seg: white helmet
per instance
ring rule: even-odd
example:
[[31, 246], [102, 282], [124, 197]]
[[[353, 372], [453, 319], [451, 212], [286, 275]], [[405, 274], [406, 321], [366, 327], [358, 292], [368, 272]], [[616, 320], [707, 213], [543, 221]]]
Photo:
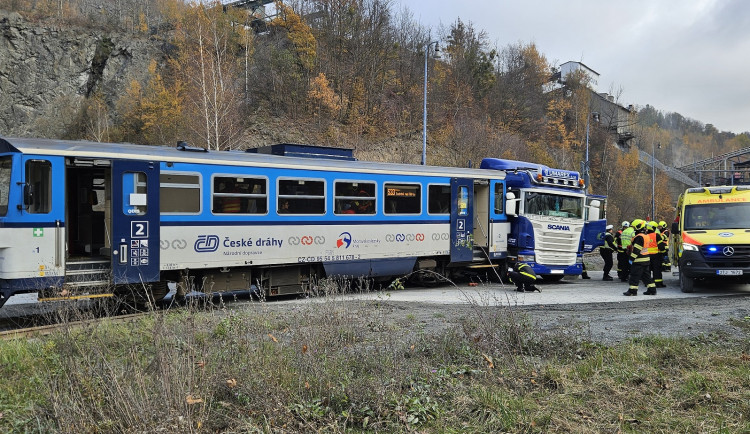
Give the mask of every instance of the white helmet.
[[625, 228], [629, 227], [630, 225], [631, 224], [627, 221], [623, 221], [625, 222], [622, 222], [622, 227]]

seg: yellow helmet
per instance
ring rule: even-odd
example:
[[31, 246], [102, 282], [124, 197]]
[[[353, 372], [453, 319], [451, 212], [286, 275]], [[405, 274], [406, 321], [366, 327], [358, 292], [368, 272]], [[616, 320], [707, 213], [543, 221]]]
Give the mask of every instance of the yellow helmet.
[[667, 223], [664, 221], [660, 221], [659, 223], [659, 227], [662, 229], [666, 229], [667, 227]]
[[632, 227], [637, 231], [641, 230], [645, 228], [646, 223], [644, 220], [640, 219], [636, 219], [632, 221], [631, 226]]
[[647, 224], [648, 229], [651, 230], [656, 231], [657, 228], [658, 230], [658, 223], [655, 221], [649, 221]]

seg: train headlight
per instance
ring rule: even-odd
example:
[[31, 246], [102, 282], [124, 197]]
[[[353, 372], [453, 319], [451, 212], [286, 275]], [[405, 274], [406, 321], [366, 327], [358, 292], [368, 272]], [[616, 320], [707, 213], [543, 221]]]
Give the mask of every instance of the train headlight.
[[682, 246], [684, 251], [698, 251], [699, 249], [697, 245], [692, 244], [683, 242]]
[[518, 257], [518, 261], [521, 262], [535, 262], [535, 256], [534, 254], [528, 255], [529, 254], [525, 255], [519, 254]]

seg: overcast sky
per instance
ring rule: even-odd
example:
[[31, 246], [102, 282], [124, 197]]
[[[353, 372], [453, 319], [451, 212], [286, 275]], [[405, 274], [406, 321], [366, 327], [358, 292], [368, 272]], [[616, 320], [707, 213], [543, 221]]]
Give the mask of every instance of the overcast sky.
[[441, 24], [446, 28], [458, 18], [488, 33], [491, 43], [501, 49], [509, 44], [534, 42], [541, 53], [556, 66], [568, 61], [579, 61], [600, 74], [597, 91], [601, 92], [622, 89], [620, 104], [643, 106], [649, 104], [664, 112], [675, 112], [706, 124], [712, 124], [721, 131], [741, 132], [750, 131], [750, 1], [744, 0], [400, 0], [393, 0], [397, 9], [408, 8], [417, 22], [437, 30]]

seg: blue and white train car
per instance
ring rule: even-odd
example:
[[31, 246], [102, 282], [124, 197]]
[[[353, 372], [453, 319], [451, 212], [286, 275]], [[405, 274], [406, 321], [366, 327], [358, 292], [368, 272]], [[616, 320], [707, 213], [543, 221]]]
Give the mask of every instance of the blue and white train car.
[[505, 267], [509, 226], [505, 213], [505, 173], [497, 171], [355, 161], [350, 150], [299, 145], [276, 145], [248, 151], [209, 151], [185, 146], [165, 147], [21, 138], [0, 138], [0, 306], [14, 293], [41, 292], [40, 298], [67, 295], [93, 296], [124, 287], [148, 288], [157, 300], [165, 295], [168, 282], [176, 282], [180, 291], [198, 290], [213, 292], [249, 289], [253, 284], [270, 296], [308, 291], [314, 279], [326, 276], [375, 277], [401, 276], [422, 269], [448, 276], [471, 267]]

